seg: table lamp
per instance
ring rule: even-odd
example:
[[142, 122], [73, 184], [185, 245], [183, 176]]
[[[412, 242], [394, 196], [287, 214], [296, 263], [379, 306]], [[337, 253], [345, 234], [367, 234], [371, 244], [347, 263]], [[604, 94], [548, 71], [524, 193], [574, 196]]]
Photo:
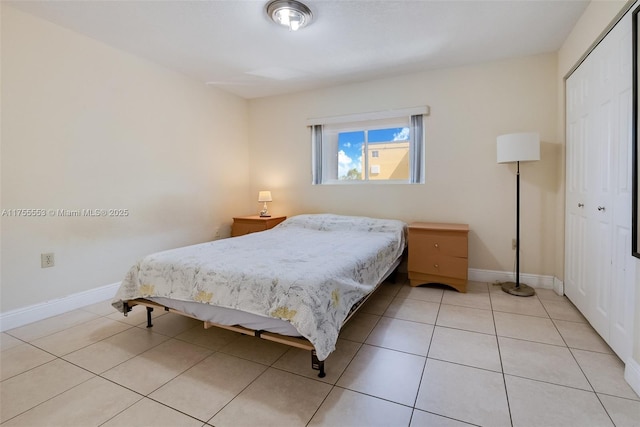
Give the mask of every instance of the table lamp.
[[268, 217], [272, 216], [268, 213], [267, 202], [271, 202], [272, 200], [271, 192], [269, 191], [259, 191], [259, 193], [258, 202], [262, 202], [264, 203], [263, 208], [260, 212], [260, 217]]

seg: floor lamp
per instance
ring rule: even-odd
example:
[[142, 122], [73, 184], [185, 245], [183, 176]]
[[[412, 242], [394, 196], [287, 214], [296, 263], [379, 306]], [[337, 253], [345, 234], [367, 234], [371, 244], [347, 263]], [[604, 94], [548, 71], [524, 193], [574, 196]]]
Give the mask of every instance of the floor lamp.
[[531, 287], [525, 284], [520, 283], [520, 175], [519, 166], [520, 162], [540, 160], [540, 141], [538, 133], [516, 133], [498, 136], [497, 141], [497, 163], [517, 163], [516, 186], [517, 190], [516, 213], [516, 271], [515, 282], [506, 282], [501, 284], [502, 290], [510, 294], [518, 296], [531, 296], [535, 294], [535, 290]]

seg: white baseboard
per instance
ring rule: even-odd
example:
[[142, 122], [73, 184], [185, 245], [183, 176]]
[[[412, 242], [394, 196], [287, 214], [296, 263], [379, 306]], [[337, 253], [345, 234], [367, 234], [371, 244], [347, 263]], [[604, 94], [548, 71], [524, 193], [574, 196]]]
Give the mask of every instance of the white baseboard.
[[555, 277], [554, 278], [553, 288], [554, 290], [558, 295], [564, 295], [564, 282], [559, 279]]
[[2, 332], [67, 312], [77, 308], [107, 300], [114, 297], [121, 282], [118, 282], [67, 296], [57, 299], [37, 304], [3, 313], [0, 313], [0, 330]]
[[[475, 269], [471, 268], [468, 271], [468, 279], [472, 281], [494, 283], [500, 282], [515, 281], [515, 274], [511, 272]], [[520, 278], [521, 282], [535, 288], [552, 289], [562, 295], [559, 291], [563, 291], [563, 282], [553, 276], [546, 276], [520, 273]]]
[[631, 387], [638, 396], [640, 396], [640, 364], [632, 358], [628, 359], [625, 365], [624, 377], [626, 381]]

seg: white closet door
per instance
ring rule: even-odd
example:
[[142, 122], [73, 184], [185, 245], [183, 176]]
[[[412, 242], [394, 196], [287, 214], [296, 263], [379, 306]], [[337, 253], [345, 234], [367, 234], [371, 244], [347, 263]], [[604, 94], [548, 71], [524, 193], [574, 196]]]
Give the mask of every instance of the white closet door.
[[567, 147], [565, 269], [565, 293], [585, 316], [596, 330], [623, 360], [631, 355], [635, 271], [631, 250], [631, 171], [631, 120], [632, 116], [631, 19], [627, 14], [566, 81], [567, 107]]
[[588, 219], [585, 204], [591, 189], [588, 178], [589, 162], [588, 140], [591, 130], [589, 126], [590, 118], [588, 106], [591, 98], [590, 75], [590, 63], [583, 63], [570, 77], [566, 83], [566, 133], [566, 177], [565, 272], [565, 294], [580, 308], [588, 306], [587, 273], [586, 269]]
[[611, 98], [615, 114], [615, 121], [612, 126], [611, 139], [612, 143], [611, 188], [612, 251], [609, 326], [609, 344], [624, 361], [632, 355], [635, 284], [635, 260], [631, 254], [632, 238], [632, 118], [633, 111], [632, 96], [632, 22], [628, 14], [616, 27], [615, 45], [609, 63], [612, 71], [610, 80], [607, 85], [615, 88], [614, 94]]
[[617, 92], [612, 81], [613, 76], [617, 74], [614, 69], [615, 58], [617, 53], [615, 33], [605, 38], [587, 60], [592, 64], [590, 78], [593, 83], [593, 97], [588, 108], [592, 109], [593, 134], [589, 141], [589, 150], [592, 154], [589, 173], [593, 186], [586, 209], [589, 220], [589, 234], [587, 262], [588, 266], [588, 285], [590, 296], [587, 318], [604, 339], [608, 342], [610, 321], [612, 268], [612, 215], [613, 207], [612, 169], [617, 160], [613, 157], [616, 144], [617, 105], [616, 98]]

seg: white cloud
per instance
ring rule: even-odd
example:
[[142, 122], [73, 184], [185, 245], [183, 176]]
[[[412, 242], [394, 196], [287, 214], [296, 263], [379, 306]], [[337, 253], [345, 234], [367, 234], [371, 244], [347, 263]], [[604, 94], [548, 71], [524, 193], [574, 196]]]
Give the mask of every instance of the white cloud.
[[339, 150], [338, 155], [338, 177], [341, 177], [346, 175], [348, 171], [351, 167], [353, 160], [346, 154], [344, 150]]
[[410, 130], [408, 127], [404, 127], [399, 133], [395, 133], [394, 136], [393, 140], [396, 141], [401, 141], [409, 140], [410, 136]]
[[347, 175], [348, 171], [354, 168], [361, 170], [362, 156], [359, 157], [357, 161], [355, 161], [350, 157], [346, 154], [344, 150], [339, 150], [338, 155], [338, 178], [343, 177]]

